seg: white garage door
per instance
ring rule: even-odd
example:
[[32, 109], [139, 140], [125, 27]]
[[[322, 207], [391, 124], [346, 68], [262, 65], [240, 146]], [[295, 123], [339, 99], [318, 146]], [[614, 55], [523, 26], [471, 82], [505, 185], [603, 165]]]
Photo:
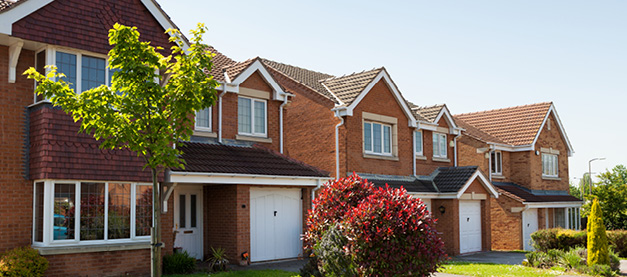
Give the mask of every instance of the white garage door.
[[482, 250], [481, 243], [482, 238], [481, 233], [481, 201], [459, 201], [460, 229], [460, 253], [477, 252]]
[[538, 230], [538, 209], [533, 209], [533, 208], [524, 211], [522, 215], [523, 219], [523, 249], [528, 251], [532, 251], [534, 250], [532, 245], [531, 234]]
[[302, 250], [302, 244], [300, 237], [302, 230], [302, 222], [301, 189], [273, 188], [250, 188], [250, 215], [251, 253], [250, 257], [252, 262], [292, 258], [298, 257]]

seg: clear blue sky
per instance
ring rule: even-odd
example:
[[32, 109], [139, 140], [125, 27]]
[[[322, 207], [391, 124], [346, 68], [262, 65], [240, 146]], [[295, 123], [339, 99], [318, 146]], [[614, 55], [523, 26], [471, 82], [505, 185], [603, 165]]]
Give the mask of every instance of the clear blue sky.
[[384, 1], [228, 1], [157, 0], [186, 35], [200, 21], [210, 27], [205, 41], [233, 59], [240, 61], [257, 56], [339, 76], [384, 65], [406, 98], [420, 105], [446, 103], [453, 114], [549, 101], [553, 100], [576, 153], [570, 159], [570, 177], [581, 177], [588, 169], [588, 160], [597, 157], [606, 157], [605, 161], [593, 162], [593, 172], [601, 172], [618, 164], [627, 164], [627, 128], [624, 123], [627, 107], [627, 1], [543, 1]]

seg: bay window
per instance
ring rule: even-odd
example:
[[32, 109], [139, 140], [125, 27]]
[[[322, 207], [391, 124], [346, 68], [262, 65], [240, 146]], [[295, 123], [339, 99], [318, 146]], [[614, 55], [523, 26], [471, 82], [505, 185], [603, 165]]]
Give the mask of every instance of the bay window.
[[266, 124], [266, 101], [264, 100], [242, 97], [238, 97], [238, 134], [265, 137], [267, 136]]
[[447, 138], [446, 134], [440, 133], [435, 133], [434, 131], [433, 136], [433, 157], [440, 158], [447, 158]]
[[500, 151], [494, 151], [492, 152], [491, 153], [491, 173], [497, 175], [502, 175], [502, 152]]
[[152, 224], [152, 184], [115, 182], [47, 181], [35, 182], [34, 200], [33, 235], [34, 246], [77, 245], [130, 242], [135, 241], [149, 241], [150, 231]]
[[558, 177], [558, 156], [554, 154], [549, 154], [543, 153], [542, 156], [542, 175], [548, 177]]
[[385, 155], [392, 155], [392, 129], [391, 125], [389, 125], [371, 122], [364, 122], [364, 152], [368, 154]]

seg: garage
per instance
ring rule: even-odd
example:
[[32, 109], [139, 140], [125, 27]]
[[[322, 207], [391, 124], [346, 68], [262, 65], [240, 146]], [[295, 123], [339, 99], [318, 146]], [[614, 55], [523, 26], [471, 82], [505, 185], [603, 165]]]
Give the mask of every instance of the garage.
[[460, 234], [460, 253], [478, 252], [482, 250], [481, 207], [481, 201], [459, 201], [459, 212], [460, 218], [459, 222]]
[[527, 251], [533, 251], [534, 249], [532, 245], [531, 236], [532, 233], [538, 230], [538, 209], [530, 208], [531, 209], [524, 210], [522, 214], [523, 234], [523, 249]]
[[250, 236], [251, 262], [296, 258], [301, 254], [302, 248], [302, 244], [300, 237], [302, 230], [302, 208], [301, 189], [283, 188], [258, 188], [254, 187], [250, 189]]

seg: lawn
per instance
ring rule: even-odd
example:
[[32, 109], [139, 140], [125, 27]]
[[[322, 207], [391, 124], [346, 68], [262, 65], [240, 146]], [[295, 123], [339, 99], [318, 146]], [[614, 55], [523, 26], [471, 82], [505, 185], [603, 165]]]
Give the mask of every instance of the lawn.
[[443, 266], [445, 267], [439, 271], [444, 273], [474, 276], [513, 276], [534, 277], [555, 276], [564, 275], [563, 271], [540, 269], [518, 265], [490, 264], [484, 264], [464, 262], [451, 262]]
[[297, 273], [279, 270], [247, 270], [243, 271], [233, 271], [217, 273], [199, 273], [187, 275], [164, 275], [170, 277], [188, 277], [190, 276], [195, 277], [199, 277], [203, 276], [204, 277], [208, 276], [215, 277], [275, 277], [273, 276], [280, 277], [286, 277], [299, 276]]

